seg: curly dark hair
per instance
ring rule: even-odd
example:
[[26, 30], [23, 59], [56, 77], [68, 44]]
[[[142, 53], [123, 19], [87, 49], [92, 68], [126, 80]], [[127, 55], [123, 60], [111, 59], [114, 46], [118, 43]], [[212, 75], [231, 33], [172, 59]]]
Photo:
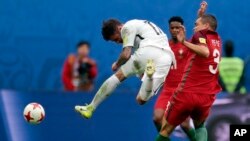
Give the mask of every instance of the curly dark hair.
[[109, 38], [116, 32], [117, 28], [117, 26], [122, 25], [122, 24], [119, 20], [115, 19], [110, 19], [106, 21], [103, 21], [102, 28], [102, 34], [103, 38], [107, 41], [111, 39]]
[[180, 22], [182, 26], [184, 23], [183, 19], [179, 16], [174, 16], [170, 18], [168, 22], [170, 24], [172, 22]]

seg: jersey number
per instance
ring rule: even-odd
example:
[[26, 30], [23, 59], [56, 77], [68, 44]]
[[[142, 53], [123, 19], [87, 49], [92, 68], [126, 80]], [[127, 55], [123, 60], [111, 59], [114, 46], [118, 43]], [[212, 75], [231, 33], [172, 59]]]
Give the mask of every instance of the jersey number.
[[215, 68], [213, 65], [209, 65], [209, 70], [212, 74], [216, 74], [216, 73], [218, 69], [218, 65], [220, 61], [220, 53], [218, 49], [214, 49], [213, 53], [214, 61], [216, 64]]
[[145, 21], [145, 23], [149, 24], [149, 26], [153, 28], [153, 29], [156, 33], [158, 35], [162, 34], [162, 32], [160, 28], [158, 27], [157, 27], [150, 22], [149, 21]]

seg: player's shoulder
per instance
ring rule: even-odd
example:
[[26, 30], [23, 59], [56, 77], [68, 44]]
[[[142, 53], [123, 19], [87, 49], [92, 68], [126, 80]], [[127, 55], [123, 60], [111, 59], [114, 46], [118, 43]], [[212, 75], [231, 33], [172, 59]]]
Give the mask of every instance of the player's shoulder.
[[182, 43], [178, 42], [174, 42], [173, 39], [169, 39], [168, 41], [170, 46], [172, 45], [173, 46], [177, 46], [180, 47], [178, 46], [185, 47]]
[[139, 26], [144, 23], [145, 20], [133, 19], [128, 21], [122, 26], [125, 27], [134, 27]]
[[207, 31], [209, 30], [199, 30], [201, 31], [197, 31], [193, 36], [194, 37], [205, 37], [207, 35]]
[[203, 30], [198, 31], [195, 33], [194, 34], [192, 37], [191, 42], [196, 43], [198, 42], [201, 43], [199, 42], [204, 43], [206, 42], [208, 30], [205, 29]]
[[139, 23], [143, 20], [137, 19], [133, 19], [128, 21], [127, 21], [124, 25], [136, 23]]
[[239, 57], [231, 57], [234, 59], [238, 62], [240, 63], [244, 63], [244, 60]]
[[132, 20], [130, 20], [126, 22], [123, 26], [121, 30], [121, 34], [123, 35], [124, 34], [128, 34], [130, 32], [136, 32], [136, 29], [141, 26], [140, 25], [141, 20], [135, 19]]
[[75, 62], [76, 56], [75, 54], [69, 54], [68, 59], [67, 59], [70, 64], [73, 64]]
[[194, 36], [201, 36], [214, 35], [219, 36], [217, 32], [215, 31], [213, 31], [205, 29], [203, 30], [201, 30], [195, 33]]

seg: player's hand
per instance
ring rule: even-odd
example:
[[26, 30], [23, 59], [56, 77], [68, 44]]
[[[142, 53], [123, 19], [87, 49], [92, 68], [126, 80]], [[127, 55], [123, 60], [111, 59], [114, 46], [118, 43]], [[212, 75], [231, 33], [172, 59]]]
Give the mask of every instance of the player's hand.
[[87, 58], [83, 58], [82, 61], [82, 63], [87, 63], [91, 65], [92, 66], [96, 64], [94, 60], [91, 59], [86, 57]]
[[206, 11], [208, 5], [206, 1], [202, 1], [202, 4], [201, 2], [200, 7], [198, 11], [198, 17], [201, 17], [203, 14], [204, 16], [204, 14]]
[[112, 69], [113, 71], [117, 71], [119, 67], [117, 64], [117, 62], [114, 62], [112, 65]]
[[180, 26], [180, 29], [178, 34], [177, 35], [177, 40], [182, 43], [184, 43], [184, 42], [186, 38], [186, 31], [184, 26], [182, 26], [184, 25]]

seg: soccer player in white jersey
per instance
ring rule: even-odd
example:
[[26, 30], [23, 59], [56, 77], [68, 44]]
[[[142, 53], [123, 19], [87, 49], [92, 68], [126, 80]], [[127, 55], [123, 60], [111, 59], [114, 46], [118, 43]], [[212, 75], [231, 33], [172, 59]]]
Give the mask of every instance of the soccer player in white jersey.
[[[137, 102], [141, 105], [145, 103], [157, 92], [164, 82], [165, 78], [167, 75], [172, 64], [175, 68], [175, 60], [174, 55], [170, 48], [168, 43], [168, 39], [165, 33], [157, 26], [153, 23], [149, 21], [145, 20], [136, 20], [138, 19], [131, 20], [123, 24], [119, 21], [115, 19], [110, 19], [103, 22], [102, 28], [102, 32], [103, 38], [107, 41], [111, 41], [115, 42], [119, 44], [123, 44], [123, 49], [117, 61], [113, 62], [112, 69], [115, 73], [105, 81], [97, 92], [94, 98], [90, 104], [85, 106], [75, 106], [75, 110], [80, 113], [83, 117], [87, 118], [91, 118], [94, 111], [97, 107], [102, 102], [112, 93], [119, 84], [127, 78], [133, 75], [137, 75], [142, 76], [142, 84], [138, 94], [136, 98]], [[136, 49], [132, 55], [132, 48]]]

